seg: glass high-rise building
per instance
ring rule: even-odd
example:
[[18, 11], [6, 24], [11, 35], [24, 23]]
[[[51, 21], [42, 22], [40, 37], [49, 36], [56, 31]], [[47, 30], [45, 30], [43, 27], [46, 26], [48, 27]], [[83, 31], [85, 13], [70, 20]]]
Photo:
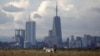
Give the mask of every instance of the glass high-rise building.
[[33, 21], [30, 20], [26, 22], [26, 31], [25, 44], [25, 48], [28, 48], [36, 45], [36, 23]]
[[61, 25], [61, 21], [59, 16], [58, 15], [58, 7], [56, 3], [56, 15], [53, 20], [53, 27], [52, 32], [55, 40], [53, 41], [55, 41], [54, 44], [59, 47], [62, 47], [62, 36]]

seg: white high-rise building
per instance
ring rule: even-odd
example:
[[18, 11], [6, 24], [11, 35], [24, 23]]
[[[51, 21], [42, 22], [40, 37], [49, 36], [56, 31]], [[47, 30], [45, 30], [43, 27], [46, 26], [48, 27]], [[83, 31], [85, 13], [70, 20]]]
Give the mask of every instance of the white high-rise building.
[[28, 48], [36, 45], [36, 25], [34, 21], [29, 20], [29, 21], [26, 22], [26, 31], [25, 44], [25, 48]]

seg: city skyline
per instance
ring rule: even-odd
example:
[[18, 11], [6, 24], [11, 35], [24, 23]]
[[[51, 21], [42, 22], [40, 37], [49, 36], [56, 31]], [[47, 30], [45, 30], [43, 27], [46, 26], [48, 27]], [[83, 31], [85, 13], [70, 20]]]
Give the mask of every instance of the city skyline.
[[[48, 30], [51, 29], [52, 23], [53, 19], [52, 21], [53, 16], [55, 16], [55, 12], [54, 14], [55, 8], [55, 1], [57, 0], [33, 0], [35, 1], [31, 0], [13, 0], [15, 1], [11, 0], [7, 1], [6, 0], [2, 1], [0, 0], [0, 6], [1, 4], [0, 9], [0, 36], [13, 37], [14, 35], [14, 30], [17, 29], [21, 29], [19, 28], [23, 29], [25, 27], [25, 23], [28, 19], [28, 14], [31, 13], [31, 17], [34, 22], [35, 20], [37, 24], [36, 37], [36, 38], [40, 38], [42, 39], [48, 34]], [[63, 39], [72, 35], [81, 36], [83, 36], [85, 34], [95, 35], [100, 36], [100, 25], [99, 27], [100, 21], [99, 23], [100, 17], [100, 9], [99, 4], [100, 6], [100, 1], [98, 0], [94, 0], [96, 1], [92, 0], [93, 1], [88, 0], [81, 1], [79, 0], [73, 1], [75, 0], [58, 0], [59, 5], [58, 3], [60, 9], [58, 10], [61, 12], [57, 13], [60, 15], [62, 24], [62, 35]], [[89, 4], [91, 5], [88, 5]]]

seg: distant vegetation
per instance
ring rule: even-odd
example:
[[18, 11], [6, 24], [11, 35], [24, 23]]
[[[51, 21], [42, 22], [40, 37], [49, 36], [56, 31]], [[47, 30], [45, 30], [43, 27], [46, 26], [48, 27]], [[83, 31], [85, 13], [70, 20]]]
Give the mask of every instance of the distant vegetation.
[[3, 50], [2, 48], [0, 51], [0, 56], [100, 56], [100, 50], [99, 49], [91, 50], [80, 50], [76, 49], [72, 50], [73, 49], [63, 50], [58, 49], [60, 50], [56, 50], [58, 51], [55, 53], [47, 53], [41, 49], [42, 50], [37, 49], [39, 50], [33, 49], [8, 49], [10, 50], [7, 49]]

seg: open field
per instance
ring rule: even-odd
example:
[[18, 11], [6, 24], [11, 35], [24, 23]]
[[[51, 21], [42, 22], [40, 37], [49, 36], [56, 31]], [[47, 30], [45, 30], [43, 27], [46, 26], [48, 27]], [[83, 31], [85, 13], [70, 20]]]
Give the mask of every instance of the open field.
[[55, 53], [46, 53], [45, 51], [39, 50], [0, 50], [0, 56], [100, 56], [100, 50], [65, 50], [63, 51], [59, 50]]

